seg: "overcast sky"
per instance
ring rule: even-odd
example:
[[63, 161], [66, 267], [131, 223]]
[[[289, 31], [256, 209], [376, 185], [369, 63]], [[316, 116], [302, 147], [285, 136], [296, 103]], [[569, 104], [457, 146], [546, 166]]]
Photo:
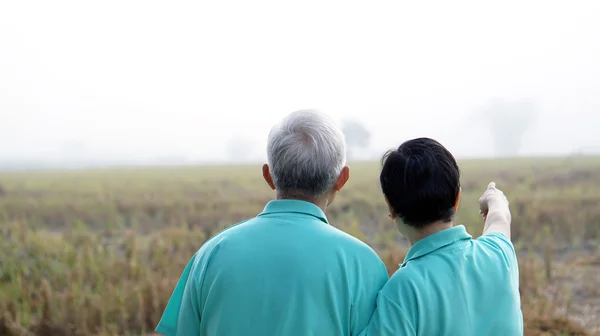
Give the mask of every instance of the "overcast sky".
[[193, 1], [4, 1], [0, 3], [0, 159], [19, 157], [53, 158], [60, 155], [65, 142], [74, 141], [84, 145], [87, 152], [98, 157], [121, 156], [138, 157], [178, 153], [206, 159], [223, 157], [227, 138], [237, 136], [252, 139], [262, 148], [271, 125], [286, 114], [301, 108], [316, 107], [338, 118], [353, 117], [362, 120], [373, 133], [373, 147], [377, 150], [416, 136], [436, 137], [459, 155], [487, 155], [491, 143], [484, 127], [464, 122], [476, 110], [497, 96], [509, 99], [529, 98], [536, 102], [539, 120], [526, 138], [522, 153], [550, 154], [600, 147], [600, 1], [446, 1]]

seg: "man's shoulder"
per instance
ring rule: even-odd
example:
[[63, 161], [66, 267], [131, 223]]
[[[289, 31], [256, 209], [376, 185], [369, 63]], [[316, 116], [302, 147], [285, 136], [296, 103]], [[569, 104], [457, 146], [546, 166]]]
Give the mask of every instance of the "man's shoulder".
[[327, 225], [326, 229], [333, 243], [337, 245], [341, 245], [350, 253], [367, 258], [375, 258], [379, 259], [379, 257], [375, 250], [367, 244], [361, 240], [350, 234], [342, 230], [330, 225]]
[[229, 236], [238, 234], [238, 231], [243, 230], [244, 224], [250, 224], [256, 218], [250, 218], [244, 220], [225, 228], [206, 240], [200, 249], [200, 252], [210, 249], [214, 248], [214, 246], [218, 245], [221, 241]]

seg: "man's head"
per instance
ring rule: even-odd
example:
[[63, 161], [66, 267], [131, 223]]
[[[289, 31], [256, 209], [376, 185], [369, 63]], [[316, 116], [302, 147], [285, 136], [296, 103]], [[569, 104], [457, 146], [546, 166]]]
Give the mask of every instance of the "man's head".
[[349, 169], [346, 165], [346, 147], [344, 135], [340, 127], [332, 120], [325, 115], [315, 110], [300, 110], [290, 114], [272, 128], [268, 138], [267, 150], [268, 164], [263, 165], [263, 176], [272, 189], [277, 189], [278, 198], [291, 199], [299, 199], [312, 202], [322, 207], [326, 207], [334, 199], [336, 192], [342, 188], [349, 178]]
[[427, 138], [417, 138], [403, 143], [398, 149], [387, 152], [382, 159], [382, 170], [380, 176], [381, 187], [393, 218], [398, 219], [407, 226], [418, 231], [425, 229], [431, 224], [438, 223], [451, 223], [457, 210], [460, 197], [460, 172], [457, 164], [451, 153], [443, 146], [435, 140]]

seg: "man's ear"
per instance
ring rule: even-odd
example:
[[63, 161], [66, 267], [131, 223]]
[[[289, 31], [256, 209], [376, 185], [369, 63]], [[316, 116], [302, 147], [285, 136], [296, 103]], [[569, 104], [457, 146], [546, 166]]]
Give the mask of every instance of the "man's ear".
[[271, 189], [274, 190], [276, 189], [271, 176], [268, 164], [265, 163], [262, 167], [262, 171], [263, 177]]
[[459, 191], [458, 191], [455, 204], [453, 208], [454, 208], [455, 213], [457, 212], [460, 204], [460, 201], [462, 188], [459, 187]]
[[340, 191], [342, 189], [349, 179], [349, 168], [348, 166], [344, 166], [341, 171], [339, 176], [335, 184], [334, 183], [334, 188], [336, 191]]

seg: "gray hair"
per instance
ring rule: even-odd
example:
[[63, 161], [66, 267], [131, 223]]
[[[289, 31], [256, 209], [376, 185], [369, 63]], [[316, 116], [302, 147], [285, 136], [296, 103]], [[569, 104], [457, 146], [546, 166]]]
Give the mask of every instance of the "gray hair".
[[331, 118], [316, 110], [300, 110], [290, 114], [272, 128], [268, 138], [267, 149], [267, 156], [271, 174], [275, 187], [282, 193], [299, 193], [308, 197], [320, 197], [334, 185], [346, 163], [346, 144], [344, 135], [341, 129]]

